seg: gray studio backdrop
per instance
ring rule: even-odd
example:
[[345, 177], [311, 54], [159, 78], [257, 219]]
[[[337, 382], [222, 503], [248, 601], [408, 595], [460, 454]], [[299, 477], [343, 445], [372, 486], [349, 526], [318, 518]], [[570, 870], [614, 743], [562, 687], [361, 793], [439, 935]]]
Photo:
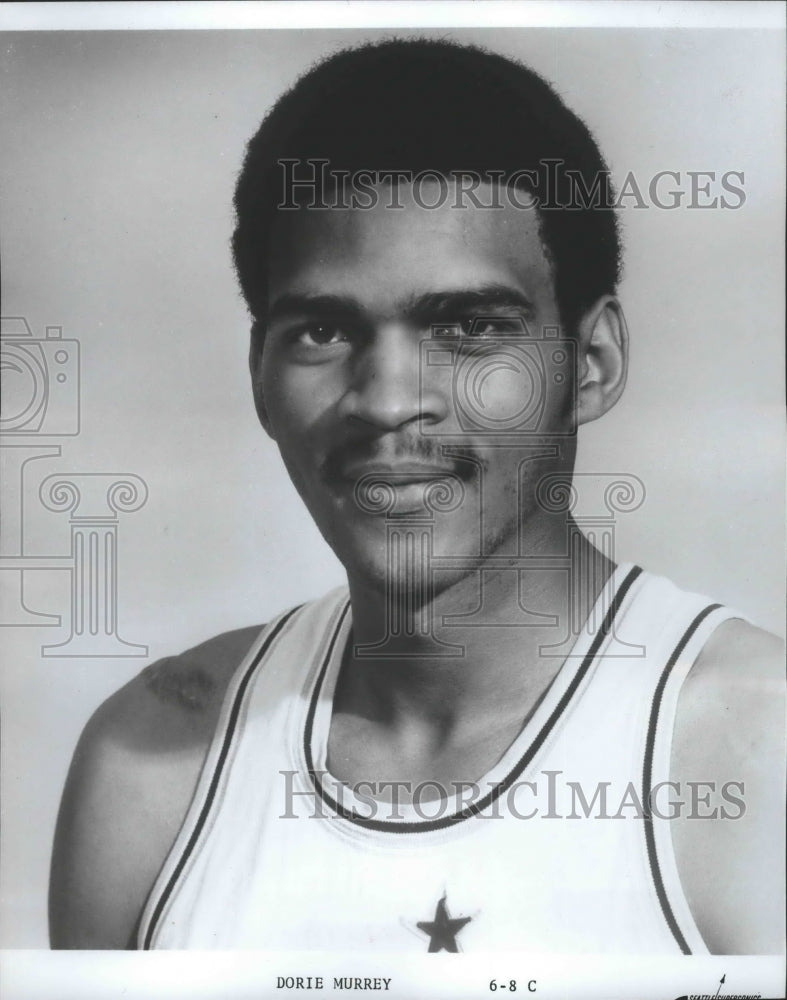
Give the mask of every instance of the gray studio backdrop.
[[[246, 370], [247, 320], [230, 267], [231, 193], [245, 142], [274, 98], [312, 61], [344, 45], [391, 32], [301, 31], [5, 34], [1, 43], [3, 316], [8, 318], [8, 381], [19, 399], [43, 372], [48, 392], [2, 436], [4, 518], [0, 572], [3, 600], [2, 946], [46, 948], [46, 882], [58, 799], [78, 733], [98, 703], [151, 660], [183, 649], [219, 631], [260, 621], [341, 581], [341, 569], [309, 520], [253, 413]], [[763, 626], [781, 632], [783, 609], [782, 229], [783, 135], [781, 128], [782, 50], [779, 34], [750, 31], [516, 30], [442, 32], [522, 58], [548, 78], [594, 129], [619, 181], [630, 171], [645, 187], [658, 171], [677, 171], [688, 191], [687, 170], [716, 172], [743, 171], [746, 202], [736, 209], [625, 208], [626, 274], [621, 293], [632, 336], [632, 365], [627, 395], [611, 415], [581, 431], [580, 471], [636, 474], [646, 486], [645, 504], [616, 521], [617, 555], [741, 609]], [[82, 640], [71, 635], [75, 614], [83, 614]]]

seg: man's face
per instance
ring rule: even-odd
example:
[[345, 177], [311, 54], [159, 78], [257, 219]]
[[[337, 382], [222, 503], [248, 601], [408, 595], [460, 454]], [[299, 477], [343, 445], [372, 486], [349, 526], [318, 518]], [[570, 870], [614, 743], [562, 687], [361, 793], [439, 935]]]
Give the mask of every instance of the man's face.
[[[321, 531], [350, 574], [377, 588], [388, 578], [406, 587], [410, 569], [391, 558], [386, 540], [390, 525], [426, 521], [433, 527], [433, 556], [465, 559], [456, 569], [442, 573], [446, 580], [466, 574], [484, 554], [524, 554], [540, 545], [544, 516], [534, 498], [535, 483], [547, 472], [572, 468], [574, 357], [563, 341], [547, 344], [560, 324], [551, 268], [542, 248], [536, 211], [514, 208], [456, 207], [451, 183], [448, 197], [432, 211], [415, 204], [408, 187], [399, 187], [400, 208], [391, 208], [391, 191], [382, 189], [375, 209], [297, 210], [281, 214], [274, 232], [269, 280], [269, 319], [261, 356], [251, 359], [258, 404], [295, 485]], [[437, 181], [432, 192], [422, 184], [421, 202], [440, 202]]]

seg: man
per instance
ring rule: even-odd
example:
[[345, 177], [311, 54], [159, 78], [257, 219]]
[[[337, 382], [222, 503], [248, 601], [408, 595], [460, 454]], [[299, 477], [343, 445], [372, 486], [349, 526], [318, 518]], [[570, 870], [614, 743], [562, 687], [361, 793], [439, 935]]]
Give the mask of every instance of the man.
[[588, 130], [537, 75], [501, 57], [441, 42], [392, 42], [338, 54], [310, 72], [278, 102], [250, 143], [236, 193], [235, 262], [253, 321], [250, 361], [257, 411], [315, 521], [347, 570], [349, 590], [285, 613], [265, 627], [231, 632], [149, 668], [97, 710], [78, 746], [61, 809], [53, 859], [50, 911], [54, 947], [259, 947], [387, 951], [772, 952], [781, 950], [781, 650], [777, 641], [727, 610], [630, 566], [615, 566], [609, 544], [591, 544], [572, 517], [569, 490], [578, 427], [613, 408], [625, 386], [628, 334], [616, 293], [621, 251], [606, 166]]

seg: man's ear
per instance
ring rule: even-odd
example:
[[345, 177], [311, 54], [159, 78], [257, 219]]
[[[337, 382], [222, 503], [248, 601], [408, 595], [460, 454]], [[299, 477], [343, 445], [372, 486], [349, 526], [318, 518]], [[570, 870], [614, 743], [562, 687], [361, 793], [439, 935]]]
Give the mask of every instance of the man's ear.
[[264, 327], [256, 320], [252, 325], [250, 339], [249, 363], [255, 408], [259, 419], [267, 434], [272, 438], [274, 437], [265, 403], [262, 382], [262, 365], [264, 342]]
[[578, 380], [576, 398], [576, 424], [580, 425], [597, 419], [613, 407], [622, 394], [626, 383], [628, 363], [628, 329], [620, 304], [614, 296], [608, 295], [600, 298], [581, 318], [578, 328]]

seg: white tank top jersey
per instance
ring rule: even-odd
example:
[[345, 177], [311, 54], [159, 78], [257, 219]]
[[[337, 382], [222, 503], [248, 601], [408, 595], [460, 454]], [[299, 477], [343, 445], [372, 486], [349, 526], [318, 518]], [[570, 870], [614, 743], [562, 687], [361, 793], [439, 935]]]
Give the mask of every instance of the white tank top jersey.
[[[379, 951], [497, 951], [604, 953], [707, 953], [680, 886], [671, 843], [668, 786], [648, 804], [648, 791], [669, 780], [670, 747], [677, 700], [684, 677], [713, 630], [735, 613], [630, 565], [620, 565], [612, 575], [553, 683], [499, 763], [478, 782], [479, 794], [466, 787], [447, 800], [426, 789], [419, 805], [373, 802], [360, 786], [351, 791], [327, 772], [326, 755], [334, 688], [352, 625], [346, 589], [286, 613], [265, 627], [232, 679], [189, 813], [141, 916], [139, 948]], [[605, 781], [606, 804], [592, 796]]]

